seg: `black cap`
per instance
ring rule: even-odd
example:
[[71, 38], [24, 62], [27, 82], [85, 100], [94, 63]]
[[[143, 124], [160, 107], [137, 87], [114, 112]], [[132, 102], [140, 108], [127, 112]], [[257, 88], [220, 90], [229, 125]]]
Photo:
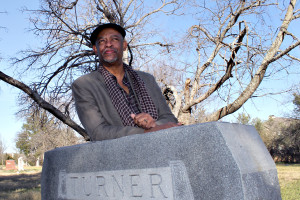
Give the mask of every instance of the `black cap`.
[[105, 24], [99, 25], [92, 33], [90, 37], [90, 42], [91, 40], [92, 45], [95, 45], [96, 40], [98, 35], [103, 29], [108, 28], [112, 28], [116, 30], [121, 34], [124, 39], [126, 35], [125, 29], [120, 26], [120, 25], [113, 23], [107, 23]]

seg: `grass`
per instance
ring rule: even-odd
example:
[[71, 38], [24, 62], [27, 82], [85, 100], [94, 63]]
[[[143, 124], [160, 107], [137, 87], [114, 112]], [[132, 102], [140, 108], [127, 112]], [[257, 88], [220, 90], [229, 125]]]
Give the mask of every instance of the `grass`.
[[19, 172], [16, 170], [5, 170], [4, 170], [3, 166], [1, 171], [0, 169], [0, 199], [11, 200], [40, 200], [41, 198], [40, 178], [41, 174], [41, 167], [24, 167], [24, 171]]
[[15, 174], [17, 173], [18, 174], [22, 173], [20, 174], [27, 174], [41, 172], [42, 168], [41, 166], [39, 167], [34, 166], [30, 166], [24, 167], [24, 171], [18, 172], [18, 170], [5, 170], [5, 167], [4, 166], [0, 166], [0, 175], [4, 175]]
[[281, 192], [282, 200], [296, 200], [300, 199], [300, 164], [287, 165], [283, 164], [277, 164], [277, 167], [279, 182], [281, 188]]
[[20, 189], [13, 191], [5, 192], [1, 193], [0, 198], [2, 198], [8, 200], [41, 200], [41, 191], [40, 187], [36, 187], [38, 188], [28, 189]]
[[[24, 171], [18, 174], [16, 170], [4, 171], [6, 170], [0, 170], [0, 199], [13, 200], [39, 200], [41, 199], [40, 177], [41, 167], [26, 167]], [[276, 164], [277, 167], [279, 182], [281, 188], [281, 192], [282, 200], [296, 200], [300, 199], [300, 164], [287, 165], [283, 164]]]

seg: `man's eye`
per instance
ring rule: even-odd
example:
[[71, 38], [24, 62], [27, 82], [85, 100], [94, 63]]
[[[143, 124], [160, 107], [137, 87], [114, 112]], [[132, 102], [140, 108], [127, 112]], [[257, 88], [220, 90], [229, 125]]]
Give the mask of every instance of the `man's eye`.
[[99, 44], [101, 44], [105, 42], [105, 40], [99, 40]]

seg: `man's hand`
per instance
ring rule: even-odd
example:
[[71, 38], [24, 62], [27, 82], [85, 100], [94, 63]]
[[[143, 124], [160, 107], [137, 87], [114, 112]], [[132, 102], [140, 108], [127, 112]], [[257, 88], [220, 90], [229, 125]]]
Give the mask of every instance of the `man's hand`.
[[131, 116], [133, 119], [135, 124], [136, 124], [140, 127], [146, 130], [149, 129], [153, 128], [157, 126], [154, 119], [153, 120], [152, 116], [146, 113], [141, 113], [139, 114], [131, 114]]
[[140, 127], [146, 130], [143, 132], [152, 132], [156, 131], [173, 127], [181, 126], [183, 124], [179, 123], [169, 122], [165, 124], [159, 125], [156, 124], [155, 121], [149, 114], [145, 113], [142, 113], [138, 114], [131, 114], [131, 116], [133, 119], [135, 124], [136, 124]]
[[164, 129], [166, 129], [174, 127], [180, 126], [183, 124], [179, 123], [169, 122], [168, 123], [160, 125], [158, 125], [152, 128], [145, 130], [144, 129], [145, 134], [147, 132], [153, 132], [158, 131]]

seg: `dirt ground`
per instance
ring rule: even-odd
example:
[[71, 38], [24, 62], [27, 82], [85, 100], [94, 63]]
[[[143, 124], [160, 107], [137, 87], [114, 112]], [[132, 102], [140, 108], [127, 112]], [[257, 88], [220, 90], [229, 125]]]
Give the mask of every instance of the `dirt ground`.
[[40, 185], [41, 173], [33, 173], [31, 174], [22, 174], [4, 175], [0, 175], [0, 199], [3, 199], [4, 197], [3, 195], [8, 192], [13, 191], [20, 189], [30, 189], [40, 187]]

